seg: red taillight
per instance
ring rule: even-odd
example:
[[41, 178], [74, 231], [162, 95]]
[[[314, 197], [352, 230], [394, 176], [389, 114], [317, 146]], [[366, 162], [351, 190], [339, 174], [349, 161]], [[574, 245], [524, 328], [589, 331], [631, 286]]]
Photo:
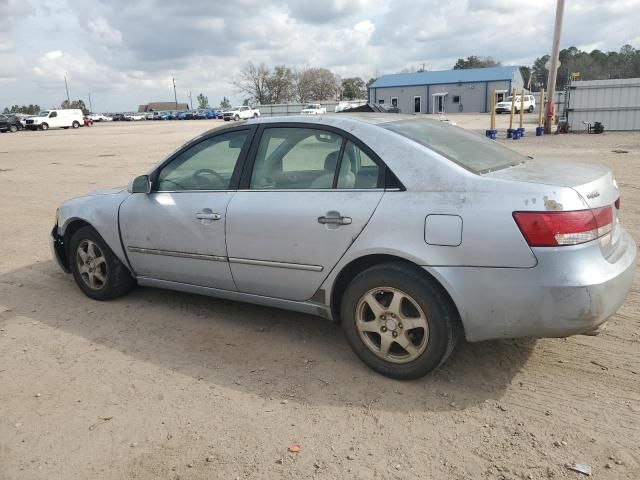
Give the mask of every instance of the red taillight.
[[539, 247], [574, 245], [594, 240], [610, 232], [612, 228], [613, 218], [612, 206], [589, 210], [541, 212], [514, 212], [513, 216], [524, 237], [530, 246]]
[[615, 202], [614, 204], [615, 208], [619, 210], [620, 209], [621, 201], [619, 196], [618, 198]]

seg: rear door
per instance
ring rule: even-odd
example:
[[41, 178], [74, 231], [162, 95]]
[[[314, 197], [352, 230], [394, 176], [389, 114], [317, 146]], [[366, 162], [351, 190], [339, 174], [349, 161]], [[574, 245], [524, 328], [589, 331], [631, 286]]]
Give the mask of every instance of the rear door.
[[307, 124], [289, 124], [285, 126], [262, 126], [260, 138], [254, 142], [248, 168], [243, 174], [241, 188], [230, 201], [227, 216], [227, 242], [230, 267], [238, 290], [247, 293], [299, 301], [310, 299], [331, 270], [366, 226], [384, 193], [384, 166], [368, 148], [338, 130]]

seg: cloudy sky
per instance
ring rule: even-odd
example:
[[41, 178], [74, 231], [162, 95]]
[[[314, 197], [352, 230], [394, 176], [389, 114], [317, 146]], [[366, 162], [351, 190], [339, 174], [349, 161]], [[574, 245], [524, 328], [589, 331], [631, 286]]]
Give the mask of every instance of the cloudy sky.
[[[186, 101], [189, 90], [207, 95], [211, 104], [217, 104], [224, 94], [235, 102], [242, 99], [231, 82], [247, 61], [276, 65], [325, 67], [344, 77], [360, 75], [363, 79], [425, 64], [431, 70], [451, 68], [457, 58], [470, 55], [491, 56], [505, 64], [526, 65], [549, 51], [555, 10], [555, 0], [528, 2], [509, 0], [193, 0], [184, 1], [164, 0], [0, 0], [0, 106], [34, 103], [50, 109], [66, 97], [63, 78], [66, 74], [72, 99], [92, 97], [94, 111], [136, 110], [138, 104], [173, 99], [172, 76], [176, 78], [179, 101]], [[616, 50], [627, 42], [640, 49], [640, 0], [568, 0], [561, 46], [573, 45], [585, 49]]]

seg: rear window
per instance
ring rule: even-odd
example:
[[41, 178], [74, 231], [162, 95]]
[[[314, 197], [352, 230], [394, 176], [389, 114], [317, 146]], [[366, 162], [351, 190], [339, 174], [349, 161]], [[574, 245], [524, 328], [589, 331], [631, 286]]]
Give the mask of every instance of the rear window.
[[432, 150], [459, 165], [475, 173], [486, 173], [525, 162], [527, 158], [505, 147], [496, 141], [444, 122], [422, 119], [412, 119], [387, 123], [380, 126], [412, 140]]

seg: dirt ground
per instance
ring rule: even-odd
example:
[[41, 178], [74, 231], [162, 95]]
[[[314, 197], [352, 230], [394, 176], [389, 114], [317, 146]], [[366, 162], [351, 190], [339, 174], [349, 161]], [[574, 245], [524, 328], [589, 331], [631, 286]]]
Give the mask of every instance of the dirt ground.
[[[575, 463], [590, 464], [597, 479], [640, 479], [640, 281], [638, 275], [627, 301], [601, 336], [562, 339], [493, 341], [476, 344], [461, 343], [448, 363], [437, 372], [419, 381], [397, 382], [372, 373], [350, 352], [339, 327], [317, 317], [143, 287], [116, 301], [101, 303], [89, 300], [51, 260], [48, 241], [56, 207], [62, 200], [99, 188], [122, 185], [187, 140], [221, 121], [187, 121], [100, 124], [88, 129], [0, 134], [0, 479], [235, 479], [315, 478], [410, 479], [584, 479], [565, 465]], [[507, 145], [525, 154], [607, 164], [614, 170], [622, 192], [622, 220], [637, 241], [640, 237], [640, 133], [607, 133], [599, 135], [528, 136]], [[481, 115], [450, 115], [461, 126], [484, 131], [488, 120]], [[293, 443], [303, 446], [299, 453], [286, 452]], [[509, 117], [497, 117], [502, 131]]]

